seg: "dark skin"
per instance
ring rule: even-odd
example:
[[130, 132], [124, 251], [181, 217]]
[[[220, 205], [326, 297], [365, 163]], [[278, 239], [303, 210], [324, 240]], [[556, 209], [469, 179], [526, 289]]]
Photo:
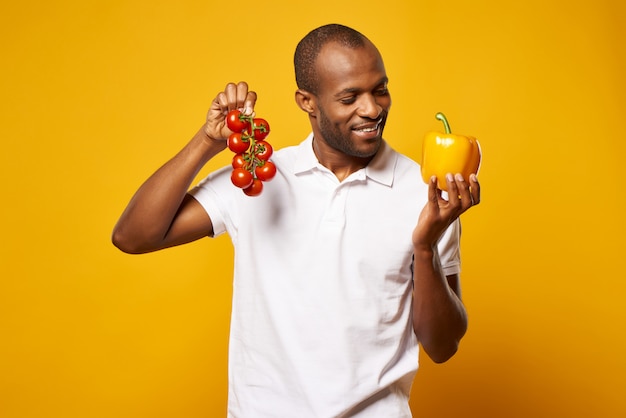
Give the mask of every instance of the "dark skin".
[[[330, 43], [323, 48], [316, 62], [319, 78], [319, 88], [316, 95], [300, 89], [296, 93], [297, 104], [308, 114], [314, 135], [313, 147], [318, 160], [341, 180], [367, 165], [376, 154], [382, 140], [382, 132], [391, 103], [383, 61], [375, 47], [369, 41], [365, 47], [353, 49]], [[182, 150], [147, 179], [134, 195], [114, 228], [112, 241], [121, 250], [130, 253], [144, 253], [190, 242], [214, 234], [211, 219], [199, 203], [187, 193], [199, 170], [212, 158], [226, 148], [226, 139], [231, 132], [225, 124], [224, 117], [231, 109], [243, 109], [244, 113], [252, 114], [257, 96], [245, 82], [227, 84], [224, 90], [217, 95], [210, 106], [205, 124]], [[413, 327], [416, 335], [427, 354], [436, 362], [446, 361], [454, 354], [467, 328], [466, 311], [460, 299], [459, 275], [445, 277], [439, 265], [436, 242], [449, 225], [468, 209], [480, 201], [480, 187], [475, 176], [466, 180], [458, 175], [449, 177], [448, 184], [450, 199], [443, 199], [434, 178], [430, 181], [428, 202], [421, 213], [413, 233], [414, 271]]]

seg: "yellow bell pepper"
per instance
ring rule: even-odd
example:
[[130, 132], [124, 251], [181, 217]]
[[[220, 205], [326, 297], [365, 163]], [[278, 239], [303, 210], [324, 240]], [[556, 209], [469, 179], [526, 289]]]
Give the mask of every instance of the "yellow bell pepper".
[[479, 169], [482, 155], [480, 145], [476, 138], [468, 136], [455, 135], [451, 134], [449, 123], [443, 113], [437, 113], [435, 118], [443, 122], [445, 130], [445, 134], [440, 132], [428, 132], [425, 137], [423, 143], [421, 168], [421, 172], [424, 182], [429, 183], [431, 177], [436, 176], [438, 180], [438, 188], [447, 192], [447, 182], [445, 177], [447, 173], [455, 174], [460, 173], [466, 181], [471, 174], [477, 174]]

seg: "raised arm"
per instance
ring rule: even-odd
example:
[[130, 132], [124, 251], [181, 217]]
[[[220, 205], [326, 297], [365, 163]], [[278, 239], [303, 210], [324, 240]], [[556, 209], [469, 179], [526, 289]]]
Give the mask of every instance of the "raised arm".
[[449, 200], [443, 199], [436, 187], [437, 178], [432, 178], [429, 185], [429, 199], [421, 214], [413, 234], [414, 256], [414, 287], [413, 310], [413, 327], [418, 340], [431, 359], [437, 363], [445, 362], [456, 353], [459, 344], [467, 329], [467, 317], [465, 308], [461, 300], [459, 279], [458, 275], [445, 276], [441, 268], [437, 246], [437, 241], [444, 231], [464, 212], [480, 202], [480, 187], [475, 175], [470, 176], [469, 183], [459, 175], [448, 178]]
[[112, 236], [112, 243], [123, 251], [129, 253], [144, 253], [186, 243], [213, 234], [213, 228], [210, 218], [198, 202], [187, 193], [191, 183], [202, 167], [212, 158], [226, 148], [226, 139], [231, 132], [226, 125], [225, 117], [229, 110], [242, 109], [245, 114], [252, 114], [256, 101], [256, 94], [248, 89], [248, 85], [244, 82], [227, 84], [225, 89], [216, 96], [209, 109], [205, 123], [184, 148], [147, 179], [133, 196], [114, 228]]

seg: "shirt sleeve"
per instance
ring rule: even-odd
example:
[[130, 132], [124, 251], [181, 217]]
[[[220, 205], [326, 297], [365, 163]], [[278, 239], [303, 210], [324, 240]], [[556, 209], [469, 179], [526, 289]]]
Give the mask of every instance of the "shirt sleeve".
[[210, 174], [202, 180], [194, 187], [188, 193], [195, 198], [203, 207], [209, 216], [213, 226], [214, 238], [226, 232], [226, 220], [225, 215], [226, 211], [221, 197], [233, 187], [230, 182], [230, 167], [225, 167]]
[[461, 226], [460, 221], [458, 218], [454, 223], [449, 226], [440, 239], [438, 243], [438, 250], [441, 264], [444, 274], [447, 276], [460, 273], [461, 269], [460, 268], [461, 261], [460, 260], [460, 242]]

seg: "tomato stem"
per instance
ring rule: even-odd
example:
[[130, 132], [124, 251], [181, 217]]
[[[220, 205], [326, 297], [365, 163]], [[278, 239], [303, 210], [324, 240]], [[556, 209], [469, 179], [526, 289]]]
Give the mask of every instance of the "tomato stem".
[[451, 134], [451, 131], [450, 126], [447, 119], [443, 113], [439, 112], [438, 112], [435, 117], [439, 120], [443, 122], [446, 134]]
[[248, 123], [250, 127], [250, 131], [248, 136], [249, 140], [249, 147], [247, 153], [248, 157], [248, 161], [246, 165], [246, 169], [252, 174], [255, 179], [256, 177], [254, 172], [256, 165], [256, 154], [255, 150], [256, 146], [256, 142], [254, 134], [254, 120], [253, 116], [247, 115], [246, 114], [245, 118]]

